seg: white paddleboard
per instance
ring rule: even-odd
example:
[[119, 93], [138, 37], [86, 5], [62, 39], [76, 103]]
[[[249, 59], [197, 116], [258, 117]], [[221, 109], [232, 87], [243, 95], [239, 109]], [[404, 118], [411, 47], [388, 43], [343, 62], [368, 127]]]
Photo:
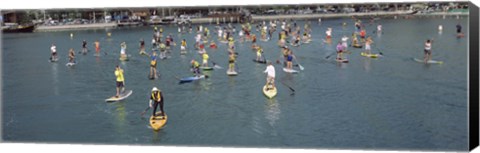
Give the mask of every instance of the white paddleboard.
[[292, 69], [283, 68], [283, 71], [289, 73], [298, 73], [299, 71]]
[[77, 64], [75, 63], [69, 62], [65, 65], [68, 66], [73, 66]]
[[105, 100], [107, 102], [111, 102], [120, 101], [124, 99], [125, 99], [130, 96], [133, 92], [132, 90], [126, 90], [126, 91], [120, 94], [119, 97], [117, 97], [113, 96]]
[[235, 76], [239, 74], [235, 71], [228, 71], [225, 73], [229, 76]]

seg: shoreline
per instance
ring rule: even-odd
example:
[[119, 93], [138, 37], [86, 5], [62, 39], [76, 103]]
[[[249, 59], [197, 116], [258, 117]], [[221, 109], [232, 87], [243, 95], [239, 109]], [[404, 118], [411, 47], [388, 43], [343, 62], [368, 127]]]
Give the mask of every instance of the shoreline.
[[87, 24], [69, 25], [50, 26], [38, 26], [35, 30], [35, 32], [47, 32], [58, 31], [77, 30], [99, 29], [106, 28], [113, 28], [118, 27], [118, 24], [115, 22], [111, 22], [113, 23], [99, 23]]
[[[391, 16], [402, 15], [425, 16], [464, 16], [470, 14], [467, 12], [442, 12], [424, 13], [410, 14], [414, 11], [402, 11], [388, 12], [380, 11], [378, 12], [354, 13], [343, 13], [321, 14], [304, 14], [282, 15], [252, 15], [252, 21], [274, 20], [289, 19], [304, 19], [333, 18], [341, 18], [354, 16], [358, 17], [373, 16]], [[38, 26], [35, 30], [35, 32], [49, 32], [56, 31], [79, 30], [99, 29], [108, 28], [114, 28], [119, 27], [117, 22], [113, 22], [109, 23], [97, 23], [89, 24], [71, 25], [49, 26]], [[222, 17], [224, 18], [205, 17], [203, 18], [195, 18], [191, 19], [192, 24], [221, 23], [228, 23], [235, 22], [239, 20], [239, 18], [229, 17], [231, 18]], [[150, 24], [145, 26], [151, 26]]]

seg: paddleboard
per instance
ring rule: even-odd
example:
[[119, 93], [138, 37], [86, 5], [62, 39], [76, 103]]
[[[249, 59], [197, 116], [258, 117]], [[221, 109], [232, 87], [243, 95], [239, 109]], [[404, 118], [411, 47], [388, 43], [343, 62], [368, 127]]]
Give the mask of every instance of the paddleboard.
[[120, 101], [124, 99], [125, 99], [130, 96], [133, 92], [132, 90], [127, 90], [125, 91], [118, 96], [120, 97], [117, 97], [113, 96], [105, 100], [107, 102], [111, 102]]
[[276, 88], [270, 89], [267, 90], [267, 85], [263, 86], [263, 92], [266, 97], [270, 99], [276, 96], [277, 94], [277, 90]]
[[361, 56], [369, 57], [372, 58], [376, 58], [382, 56], [379, 54], [370, 54], [363, 52], [361, 52]]
[[187, 52], [185, 49], [185, 51], [181, 51], [180, 54], [180, 55], [184, 55], [188, 53]]
[[283, 71], [289, 73], [298, 73], [299, 71], [292, 69], [283, 68]]
[[355, 44], [351, 46], [355, 47], [353, 48], [362, 48], [363, 46], [364, 45]]
[[349, 62], [348, 59], [340, 59], [342, 60], [336, 59], [337, 62], [342, 63], [348, 63]]
[[171, 58], [171, 56], [159, 56], [160, 59], [167, 59]]
[[212, 67], [198, 67], [201, 69], [207, 71], [215, 69]]
[[51, 58], [47, 61], [52, 62], [57, 62], [59, 59], [59, 57], [53, 59]]
[[180, 82], [178, 83], [185, 83], [190, 82], [201, 79], [205, 78], [205, 75], [202, 75], [198, 77], [194, 76], [195, 77], [188, 77], [180, 79]]
[[239, 74], [235, 71], [228, 71], [225, 73], [229, 76], [235, 76]]
[[255, 59], [253, 59], [253, 62], [264, 64], [266, 64], [266, 61], [263, 60], [259, 61]]
[[[430, 60], [426, 62], [429, 64], [443, 64], [443, 61]], [[412, 58], [416, 61], [422, 63], [424, 63], [424, 60], [422, 59]]]
[[152, 129], [156, 131], [162, 128], [167, 122], [168, 117], [166, 113], [165, 112], [165, 116], [159, 116], [162, 114], [159, 112], [157, 112], [155, 118], [153, 115], [151, 116], [149, 121], [150, 125], [152, 128]]
[[290, 44], [295, 47], [296, 47], [300, 46], [299, 42], [298, 44], [292, 44], [294, 43]]
[[128, 61], [129, 59], [128, 58], [124, 58], [120, 57], [119, 60], [122, 61]]
[[68, 66], [73, 66], [77, 64], [75, 63], [69, 62], [65, 65]]
[[139, 54], [142, 55], [147, 55], [148, 57], [148, 53], [144, 51], [140, 51]]

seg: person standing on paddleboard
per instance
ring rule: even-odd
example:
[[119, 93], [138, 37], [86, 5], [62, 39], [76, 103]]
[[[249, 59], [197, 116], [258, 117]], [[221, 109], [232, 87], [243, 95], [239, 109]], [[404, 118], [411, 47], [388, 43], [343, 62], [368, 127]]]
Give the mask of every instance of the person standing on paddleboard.
[[462, 28], [462, 27], [459, 22], [456, 26], [457, 32], [457, 37], [463, 37]]
[[204, 67], [208, 67], [208, 62], [209, 56], [206, 51], [204, 53], [203, 51], [202, 57], [203, 61], [202, 62], [202, 66]]
[[153, 51], [151, 56], [150, 67], [150, 78], [152, 78], [152, 79], [156, 77], [157, 75], [156, 67], [157, 65], [157, 55], [155, 51]]
[[96, 55], [99, 55], [100, 49], [100, 44], [98, 40], [97, 39], [94, 43], [95, 47]]
[[51, 55], [50, 59], [51, 61], [55, 61], [57, 59], [57, 55], [56, 48], [55, 44], [52, 43], [50, 50], [51, 48]]
[[372, 38], [369, 36], [366, 40], [365, 45], [365, 49], [367, 54], [371, 54], [371, 45], [373, 42]]
[[342, 60], [343, 59], [344, 45], [343, 47], [342, 42], [338, 42], [337, 47], [336, 45], [337, 54], [337, 58], [336, 59], [338, 60]]
[[123, 73], [124, 73], [123, 69], [121, 69], [119, 65], [117, 65], [115, 70], [114, 73], [116, 77], [116, 98], [118, 98], [120, 94], [120, 89], [122, 93], [123, 93], [125, 89], [124, 84], [124, 77]]
[[229, 51], [229, 58], [228, 63], [229, 61], [228, 70], [230, 72], [234, 72], [235, 70], [236, 55], [235, 54], [232, 50], [230, 53]]
[[[165, 116], [165, 113], [163, 108], [163, 104], [164, 100], [163, 95], [161, 91], [155, 87], [153, 87], [150, 98], [149, 105], [151, 109], [153, 106], [153, 115], [154, 117], [157, 116], [156, 113], [157, 107], [160, 106], [161, 116]], [[153, 101], [153, 105], [152, 103]]]
[[293, 65], [292, 62], [293, 64], [293, 59], [296, 59], [295, 55], [293, 55], [293, 51], [289, 49], [288, 48], [287, 59], [286, 57], [287, 61], [287, 67], [285, 67], [289, 70], [292, 70], [293, 69]]
[[425, 42], [424, 47], [424, 61], [426, 65], [428, 61], [431, 60], [432, 47], [433, 39], [431, 40], [429, 39]]
[[275, 87], [274, 81], [275, 79], [275, 69], [271, 61], [267, 61], [268, 65], [265, 70], [264, 73], [267, 73], [266, 84], [267, 87], [270, 87], [268, 86], [270, 83], [271, 87], [269, 88], [267, 88], [267, 90], [272, 89], [276, 88]]
[[71, 63], [75, 63], [75, 53], [72, 47], [69, 51], [69, 56], [68, 54], [69, 58], [69, 62]]
[[145, 50], [145, 42], [143, 38], [141, 38], [139, 43], [141, 44], [139, 44], [140, 48], [140, 54], [145, 54], [146, 53]]
[[120, 57], [126, 59], [127, 57], [126, 53], [126, 49], [127, 47], [126, 42], [122, 42], [121, 45]]
[[347, 42], [349, 38], [348, 37], [344, 35], [341, 39], [342, 43], [342, 45], [344, 48], [344, 50], [346, 50], [348, 46]]
[[257, 50], [257, 54], [256, 54], [257, 56], [256, 60], [258, 61], [262, 61], [262, 57], [263, 49], [260, 47], [259, 46]]
[[83, 40], [82, 45], [82, 53], [85, 54], [87, 53], [87, 44], [86, 40]]

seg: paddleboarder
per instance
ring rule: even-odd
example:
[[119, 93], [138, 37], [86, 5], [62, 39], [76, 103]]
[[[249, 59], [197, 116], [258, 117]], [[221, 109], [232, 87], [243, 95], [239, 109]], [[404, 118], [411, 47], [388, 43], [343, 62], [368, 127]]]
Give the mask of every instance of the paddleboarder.
[[270, 88], [267, 88], [267, 90], [272, 89], [276, 88], [275, 87], [274, 81], [275, 79], [275, 69], [271, 61], [268, 61], [267, 64], [266, 71], [265, 69], [264, 73], [267, 73], [266, 84], [266, 86], [269, 87], [268, 85], [270, 84], [271, 85]]
[[75, 53], [72, 47], [69, 51], [69, 56], [68, 54], [69, 58], [69, 62], [71, 63], [75, 63]]
[[202, 62], [202, 67], [208, 67], [208, 62], [209, 56], [206, 51], [204, 53], [203, 51], [202, 57], [203, 61]]
[[127, 58], [126, 52], [126, 48], [127, 48], [126, 42], [123, 42], [119, 45], [121, 46], [120, 57], [120, 58], [125, 59]]
[[157, 55], [155, 51], [154, 50], [151, 56], [150, 67], [150, 78], [153, 79], [157, 76], [156, 65], [157, 67]]
[[118, 98], [120, 94], [120, 89], [122, 93], [123, 93], [125, 89], [124, 84], [124, 73], [123, 68], [122, 70], [118, 64], [115, 69], [114, 73], [116, 77], [116, 92], [117, 92], [115, 97]]
[[83, 40], [82, 45], [82, 53], [85, 55], [87, 52], [87, 44], [86, 40]]
[[373, 42], [372, 38], [369, 36], [366, 40], [365, 45], [365, 49], [367, 54], [371, 54], [371, 45]]
[[428, 61], [431, 60], [432, 47], [433, 39], [431, 40], [429, 39], [425, 42], [424, 47], [424, 61], [426, 65]]
[[95, 47], [96, 55], [99, 55], [100, 49], [100, 43], [97, 39], [94, 43]]
[[191, 62], [191, 66], [192, 64], [191, 69], [192, 71], [196, 77], [200, 77], [200, 67], [199, 69], [200, 65], [199, 62], [195, 61], [197, 60], [192, 59]]
[[51, 50], [51, 55], [50, 60], [52, 61], [56, 61], [57, 57], [56, 47], [55, 44], [52, 43], [50, 50]]
[[338, 60], [342, 60], [343, 59], [344, 45], [343, 47], [342, 42], [338, 42], [337, 47], [336, 45], [337, 54], [337, 58], [336, 59]]
[[143, 38], [141, 38], [139, 43], [141, 44], [139, 44], [140, 48], [140, 54], [146, 54], [145, 49], [145, 42]]
[[153, 115], [154, 117], [158, 115], [156, 115], [156, 111], [159, 105], [160, 108], [161, 114], [161, 116], [165, 116], [165, 112], [163, 108], [164, 100], [163, 95], [161, 91], [155, 87], [153, 87], [150, 98], [149, 105], [151, 109], [153, 106]]

